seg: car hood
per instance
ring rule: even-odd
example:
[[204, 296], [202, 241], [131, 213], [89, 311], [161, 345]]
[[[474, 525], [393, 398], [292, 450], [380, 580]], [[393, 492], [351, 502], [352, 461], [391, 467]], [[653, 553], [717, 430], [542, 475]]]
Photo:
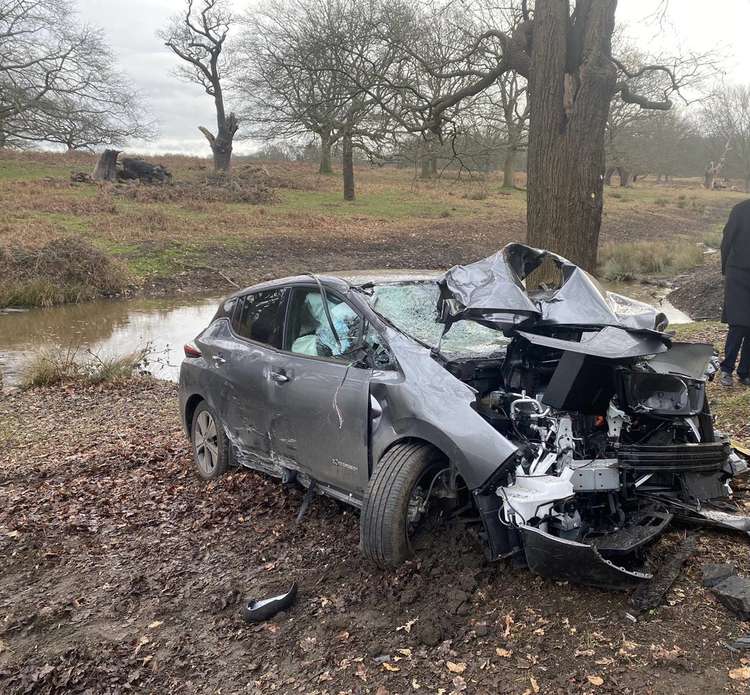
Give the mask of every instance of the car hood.
[[[649, 305], [603, 289], [591, 275], [565, 258], [554, 253], [518, 243], [511, 243], [489, 257], [467, 265], [453, 266], [438, 282], [440, 287], [439, 314], [441, 322], [448, 325], [463, 319], [470, 319], [491, 327], [511, 328], [523, 323], [525, 328], [541, 325], [608, 326], [653, 332], [657, 325], [662, 329], [666, 324], [666, 318]], [[561, 271], [562, 279], [560, 287], [554, 290], [527, 291], [523, 280], [546, 259], [552, 260]]]

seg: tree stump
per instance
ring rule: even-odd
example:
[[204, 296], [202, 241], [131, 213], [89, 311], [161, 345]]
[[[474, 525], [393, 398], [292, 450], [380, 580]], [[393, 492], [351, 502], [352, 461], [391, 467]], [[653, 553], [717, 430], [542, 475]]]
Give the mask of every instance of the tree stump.
[[117, 178], [117, 158], [121, 151], [110, 149], [105, 149], [98, 161], [92, 176], [95, 181], [107, 181], [114, 182]]

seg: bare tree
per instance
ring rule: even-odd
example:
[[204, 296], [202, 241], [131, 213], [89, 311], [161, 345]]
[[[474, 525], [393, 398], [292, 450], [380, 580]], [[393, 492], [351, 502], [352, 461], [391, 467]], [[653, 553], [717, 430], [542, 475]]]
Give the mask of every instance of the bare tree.
[[341, 137], [343, 117], [350, 94], [350, 85], [347, 77], [331, 69], [330, 46], [330, 36], [317, 34], [319, 20], [311, 22], [308, 9], [303, 3], [272, 0], [259, 9], [245, 15], [244, 28], [238, 42], [237, 63], [242, 66], [235, 77], [233, 86], [244, 104], [241, 114], [243, 121], [249, 124], [251, 137], [272, 141], [281, 138], [294, 138], [311, 134], [317, 135], [320, 145], [320, 174], [332, 174], [331, 149]]
[[[259, 95], [250, 99], [250, 121], [256, 124], [258, 134], [286, 136], [308, 132], [317, 134], [321, 143], [321, 172], [330, 171], [329, 149], [335, 142], [341, 147], [344, 200], [353, 200], [355, 196], [354, 167], [354, 151], [358, 150], [371, 159], [380, 158], [382, 146], [390, 140], [389, 119], [379, 106], [386, 98], [385, 87], [377, 82], [380, 75], [385, 73], [395, 51], [378, 41], [371, 29], [380, 11], [379, 0], [279, 0], [268, 5], [258, 14], [248, 18], [251, 35], [245, 35], [242, 45], [244, 53], [255, 65], [248, 71], [246, 84], [237, 79], [238, 89], [247, 96], [256, 89]], [[258, 104], [266, 98], [270, 107]]]
[[119, 143], [133, 137], [146, 138], [154, 129], [143, 117], [144, 108], [142, 99], [115, 66], [115, 59], [99, 32], [89, 27], [77, 26], [72, 5], [66, 0], [0, 0], [0, 136], [4, 145], [44, 142], [66, 145], [70, 149]]
[[226, 112], [222, 81], [229, 69], [225, 45], [233, 19], [229, 6], [229, 0], [187, 0], [184, 13], [173, 18], [169, 26], [158, 34], [169, 48], [187, 64], [179, 69], [179, 75], [188, 81], [198, 84], [213, 98], [216, 114], [217, 129], [215, 134], [202, 125], [198, 127], [209, 142], [212, 151], [215, 171], [226, 172], [230, 170], [234, 136], [238, 129], [238, 122], [234, 112]]
[[740, 170], [743, 178], [745, 192], [750, 192], [750, 85], [730, 85], [724, 87], [711, 99], [704, 113], [704, 121], [707, 125], [710, 133], [725, 141], [726, 145], [720, 158], [706, 167], [705, 182], [706, 188], [713, 188], [715, 181], [728, 159]]
[[[420, 25], [414, 25], [391, 32], [390, 40], [399, 44], [405, 55], [422, 62], [424, 68], [435, 76], [468, 78], [468, 83], [454, 92], [423, 102], [414, 108], [423, 116], [423, 127], [442, 138], [445, 114], [463, 99], [472, 98], [492, 87], [501, 75], [514, 71], [528, 80], [529, 118], [527, 237], [530, 244], [560, 252], [591, 271], [595, 270], [602, 213], [606, 123], [612, 99], [618, 96], [623, 102], [647, 109], [669, 110], [672, 106], [671, 96], [697, 75], [692, 59], [687, 70], [681, 61], [633, 64], [612, 54], [612, 37], [615, 26], [616, 0], [536, 0], [532, 11], [523, 0], [518, 3], [519, 21], [510, 27], [485, 25], [471, 40], [454, 46], [449, 68], [437, 68], [413, 49]], [[389, 78], [390, 85], [399, 81]]]

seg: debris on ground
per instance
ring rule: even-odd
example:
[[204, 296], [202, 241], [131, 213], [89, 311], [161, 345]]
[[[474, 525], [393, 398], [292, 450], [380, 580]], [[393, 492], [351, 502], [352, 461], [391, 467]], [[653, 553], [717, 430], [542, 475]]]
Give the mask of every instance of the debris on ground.
[[661, 566], [652, 580], [638, 586], [631, 596], [630, 605], [640, 611], [648, 611], [659, 606], [667, 592], [677, 579], [685, 562], [697, 551], [697, 534], [691, 534], [686, 537], [676, 548], [672, 554]]
[[297, 584], [293, 583], [290, 589], [286, 593], [264, 599], [251, 599], [247, 601], [243, 607], [242, 614], [244, 619], [249, 622], [262, 622], [268, 620], [279, 612], [287, 610], [294, 603], [297, 593]]
[[744, 636], [736, 640], [730, 645], [733, 649], [740, 650], [750, 650], [750, 635]]
[[703, 586], [709, 588], [713, 587], [720, 582], [737, 573], [737, 568], [735, 563], [709, 563], [702, 566], [703, 580]]
[[726, 578], [714, 585], [711, 590], [719, 601], [726, 607], [737, 615], [741, 620], [750, 620], [750, 577], [738, 575], [734, 575]]

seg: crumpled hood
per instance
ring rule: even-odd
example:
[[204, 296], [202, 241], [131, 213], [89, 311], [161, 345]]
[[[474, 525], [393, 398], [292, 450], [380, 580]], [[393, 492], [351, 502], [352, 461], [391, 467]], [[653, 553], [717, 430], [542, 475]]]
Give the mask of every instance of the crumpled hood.
[[[514, 326], [524, 322], [528, 325], [540, 324], [561, 325], [612, 326], [653, 331], [663, 315], [647, 304], [604, 290], [592, 276], [565, 258], [550, 252], [518, 243], [511, 243], [489, 257], [467, 265], [454, 266], [439, 281], [441, 293], [438, 308], [440, 320], [448, 325], [462, 319], [471, 319], [483, 324], [500, 328]], [[527, 292], [523, 280], [548, 257], [559, 267], [562, 274], [562, 283], [558, 290]]]

